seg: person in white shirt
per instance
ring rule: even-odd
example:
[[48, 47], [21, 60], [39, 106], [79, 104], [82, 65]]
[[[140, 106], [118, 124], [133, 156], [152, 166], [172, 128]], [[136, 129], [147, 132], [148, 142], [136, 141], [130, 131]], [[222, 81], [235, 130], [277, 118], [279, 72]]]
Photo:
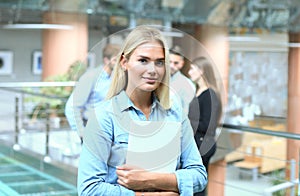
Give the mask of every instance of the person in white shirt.
[[171, 96], [172, 101], [174, 101], [178, 100], [179, 104], [181, 104], [182, 109], [187, 113], [188, 113], [189, 105], [192, 100], [195, 96], [196, 88], [194, 83], [180, 71], [183, 67], [185, 64], [185, 59], [183, 55], [182, 50], [179, 46], [176, 45], [169, 50], [170, 54], [170, 60], [171, 78], [170, 82]]

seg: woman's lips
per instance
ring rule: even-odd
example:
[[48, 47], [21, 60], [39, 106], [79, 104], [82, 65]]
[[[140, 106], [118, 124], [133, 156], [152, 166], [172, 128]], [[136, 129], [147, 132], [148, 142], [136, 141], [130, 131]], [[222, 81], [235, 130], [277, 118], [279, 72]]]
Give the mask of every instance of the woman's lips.
[[157, 80], [157, 78], [155, 78], [143, 77], [144, 81], [145, 79], [147, 83], [155, 83]]

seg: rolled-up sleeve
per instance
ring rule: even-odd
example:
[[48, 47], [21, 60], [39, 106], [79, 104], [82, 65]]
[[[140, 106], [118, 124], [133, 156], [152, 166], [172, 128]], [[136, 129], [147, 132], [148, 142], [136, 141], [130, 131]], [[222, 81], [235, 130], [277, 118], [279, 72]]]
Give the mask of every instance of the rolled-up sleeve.
[[[111, 133], [112, 126], [109, 118], [104, 115], [98, 115], [89, 119], [85, 132], [86, 130], [90, 134], [85, 134], [83, 139], [84, 143], [83, 144], [79, 162], [78, 171], [77, 188], [78, 186], [78, 195], [85, 196], [97, 195], [98, 196], [121, 196], [119, 195], [131, 196], [135, 195], [133, 191], [126, 188], [122, 186], [117, 183], [116, 166], [109, 164], [109, 160], [111, 155], [112, 141], [112, 131]], [[101, 118], [101, 122], [100, 120], [96, 118]]]
[[80, 160], [79, 164], [78, 175], [78, 195], [83, 196], [90, 196], [94, 195], [101, 196], [118, 196], [122, 195], [127, 196], [134, 196], [135, 194], [134, 192], [118, 184], [113, 184], [106, 182], [107, 178], [107, 164], [101, 161], [92, 154], [87, 148], [83, 146]]

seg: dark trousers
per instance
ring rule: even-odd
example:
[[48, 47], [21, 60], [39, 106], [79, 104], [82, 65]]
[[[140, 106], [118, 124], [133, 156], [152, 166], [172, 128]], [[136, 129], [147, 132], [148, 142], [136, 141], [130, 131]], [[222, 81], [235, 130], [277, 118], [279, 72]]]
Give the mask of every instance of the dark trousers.
[[[201, 156], [203, 163], [203, 164], [205, 167], [208, 174], [208, 169], [210, 158], [215, 154], [217, 147], [215, 142], [211, 148], [210, 148], [206, 154], [202, 155]], [[196, 193], [194, 193], [194, 196], [203, 196], [207, 195], [207, 191], [206, 187], [203, 191]]]

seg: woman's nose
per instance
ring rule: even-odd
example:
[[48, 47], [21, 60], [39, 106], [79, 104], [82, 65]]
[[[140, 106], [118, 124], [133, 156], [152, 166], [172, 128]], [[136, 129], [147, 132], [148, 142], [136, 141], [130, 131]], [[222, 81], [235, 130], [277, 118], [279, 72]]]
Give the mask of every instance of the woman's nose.
[[156, 62], [152, 61], [148, 63], [147, 66], [147, 70], [151, 72], [154, 72], [155, 70], [155, 63]]

